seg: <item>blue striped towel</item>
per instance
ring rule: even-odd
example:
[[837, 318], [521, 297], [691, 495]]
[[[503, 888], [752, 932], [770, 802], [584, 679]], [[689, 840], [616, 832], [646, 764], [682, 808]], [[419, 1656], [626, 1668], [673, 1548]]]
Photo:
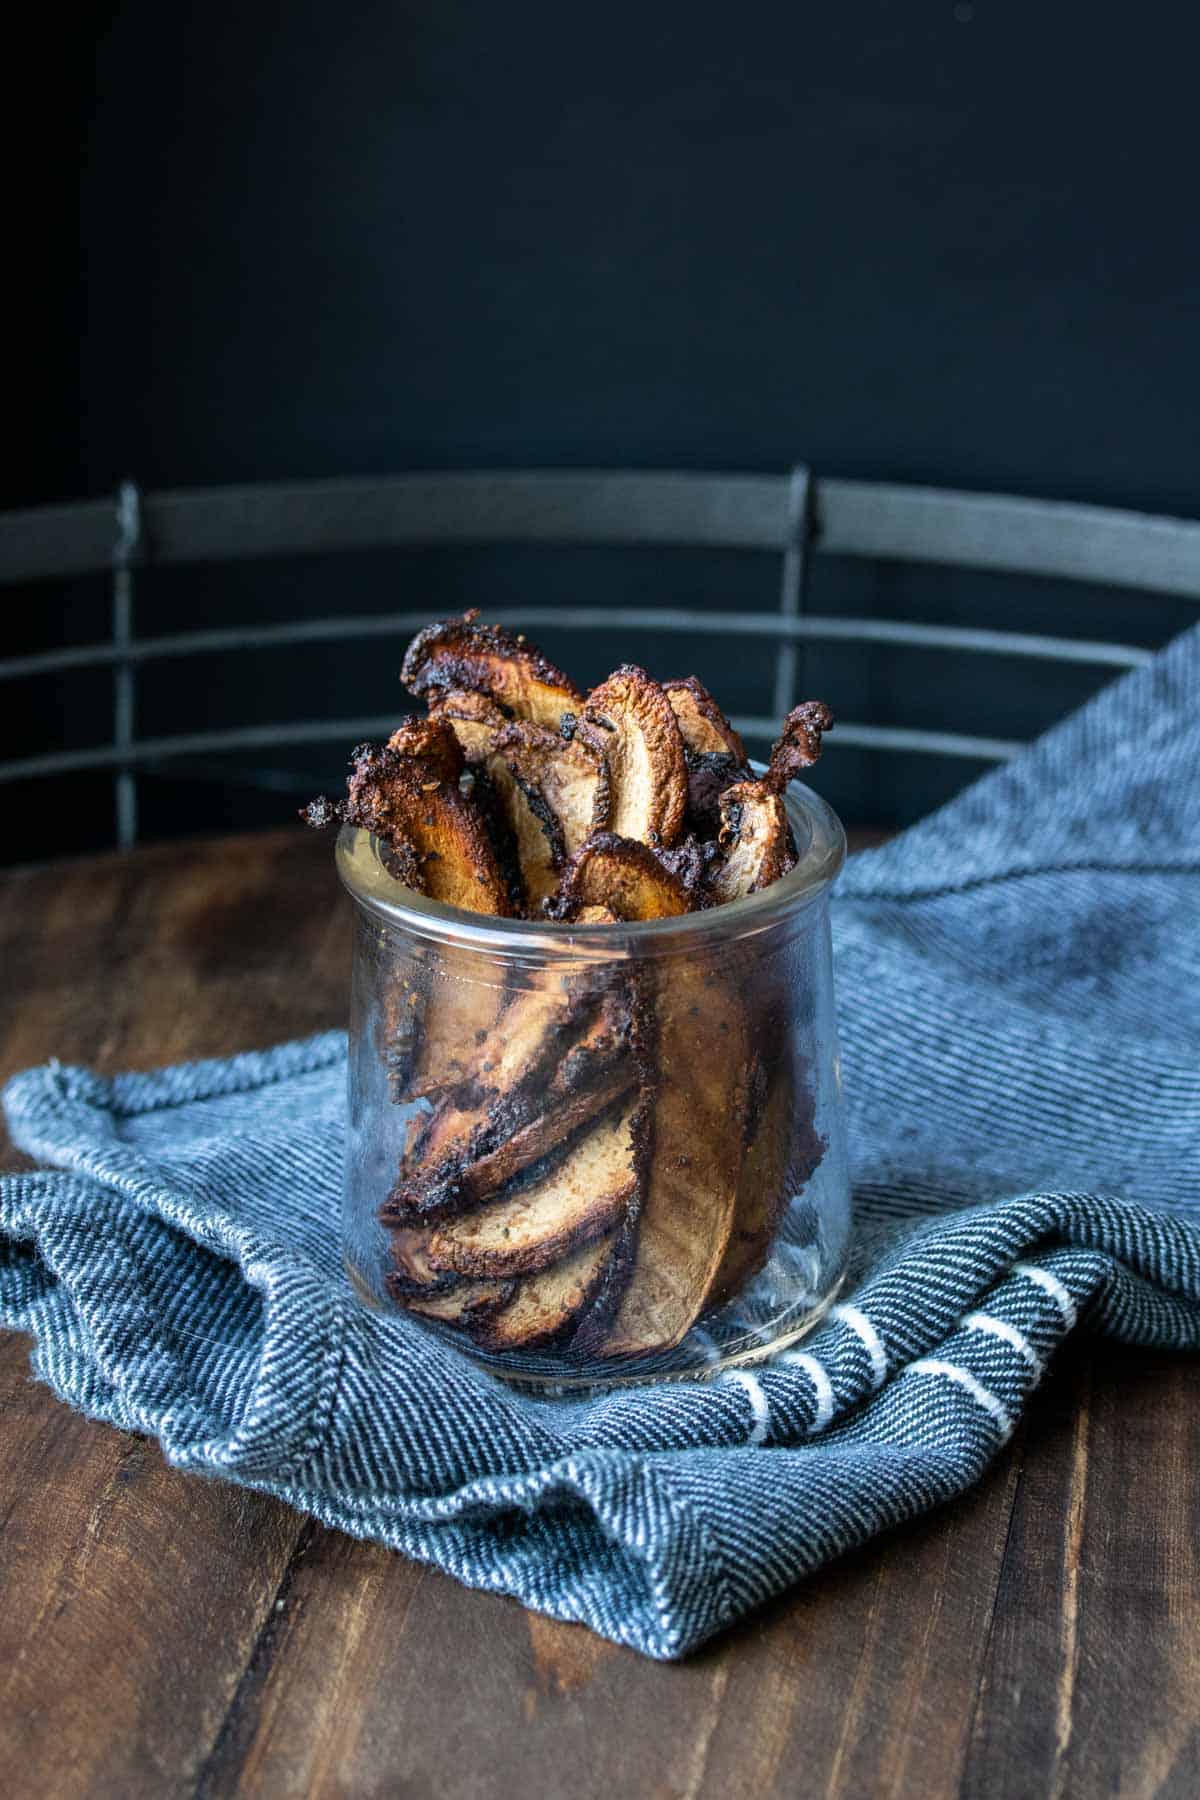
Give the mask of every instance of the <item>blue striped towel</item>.
[[584, 1400], [538, 1401], [505, 1389], [407, 1322], [369, 1314], [352, 1301], [339, 1263], [337, 1221], [345, 1050], [339, 1033], [240, 1057], [107, 1080], [57, 1063], [16, 1077], [5, 1096], [16, 1142], [59, 1172], [13, 1175], [0, 1186], [0, 1318], [34, 1334], [34, 1369], [57, 1393], [92, 1416], [157, 1437], [176, 1466], [271, 1492], [344, 1532], [379, 1541], [656, 1657], [676, 1657], [841, 1551], [964, 1490], [1000, 1449], [1058, 1344], [1075, 1325], [1128, 1342], [1195, 1349], [1200, 1332], [1200, 633], [1193, 632], [936, 815], [846, 871], [835, 906], [840, 1013], [856, 1163], [859, 1251], [853, 1291], [806, 1345], [753, 1372]]

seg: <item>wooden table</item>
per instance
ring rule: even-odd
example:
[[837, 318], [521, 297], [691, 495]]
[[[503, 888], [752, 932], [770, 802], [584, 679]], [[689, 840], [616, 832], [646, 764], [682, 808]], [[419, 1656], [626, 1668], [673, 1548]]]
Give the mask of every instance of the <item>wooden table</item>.
[[[81, 1419], [29, 1378], [25, 1340], [0, 1339], [0, 1792], [18, 1796], [267, 1795], [617, 1797], [796, 1795], [1193, 1796], [1200, 1791], [1200, 1365], [1177, 1358], [1080, 1347], [1064, 1355], [1017, 1437], [977, 1490], [951, 1507], [841, 1561], [680, 1667], [659, 1665], [307, 1521], [276, 1501], [172, 1472], [154, 1444]], [[339, 1023], [345, 1014], [349, 907], [335, 885], [328, 842], [290, 830], [215, 842], [185, 843], [9, 874], [0, 881], [0, 1056], [4, 1074], [55, 1054], [110, 1070], [228, 1052]]]

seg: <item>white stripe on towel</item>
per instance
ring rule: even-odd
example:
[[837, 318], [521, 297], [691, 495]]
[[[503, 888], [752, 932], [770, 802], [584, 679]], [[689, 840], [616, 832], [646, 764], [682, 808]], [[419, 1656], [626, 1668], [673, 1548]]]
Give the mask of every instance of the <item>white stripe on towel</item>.
[[939, 1359], [923, 1358], [909, 1364], [906, 1372], [944, 1377], [962, 1387], [993, 1420], [999, 1428], [1005, 1442], [1014, 1429], [1014, 1422], [1002, 1403], [966, 1369]]
[[1014, 1326], [1007, 1321], [983, 1312], [973, 1312], [965, 1317], [962, 1322], [964, 1328], [988, 1334], [1007, 1344], [1021, 1356], [1039, 1379], [1045, 1370], [1042, 1360], [1024, 1335]]
[[847, 1325], [859, 1338], [867, 1351], [872, 1374], [872, 1384], [875, 1389], [883, 1384], [887, 1374], [887, 1356], [881, 1341], [872, 1323], [859, 1308], [848, 1304], [834, 1306], [830, 1317]]
[[766, 1439], [771, 1427], [770, 1407], [765, 1393], [758, 1379], [746, 1370], [727, 1370], [720, 1379], [724, 1382], [734, 1382], [742, 1387], [748, 1399], [753, 1417], [753, 1425], [746, 1443], [751, 1446], [761, 1445]]
[[1077, 1319], [1077, 1310], [1074, 1300], [1063, 1284], [1049, 1271], [1037, 1265], [1025, 1262], [1014, 1263], [1014, 1272], [1023, 1275], [1032, 1281], [1053, 1298], [1058, 1306], [1068, 1330], [1073, 1328]]
[[777, 1358], [777, 1362], [801, 1369], [812, 1381], [816, 1396], [816, 1409], [810, 1429], [812, 1433], [822, 1432], [831, 1421], [834, 1410], [834, 1396], [830, 1379], [824, 1367], [811, 1353], [800, 1350], [791, 1350], [783, 1353]]

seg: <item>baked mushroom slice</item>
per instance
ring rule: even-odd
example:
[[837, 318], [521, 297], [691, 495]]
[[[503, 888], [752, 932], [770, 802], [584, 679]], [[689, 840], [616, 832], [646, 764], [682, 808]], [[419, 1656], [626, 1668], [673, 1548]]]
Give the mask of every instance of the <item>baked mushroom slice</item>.
[[[488, 1120], [478, 1137], [460, 1151], [451, 1150], [429, 1171], [401, 1180], [389, 1195], [382, 1212], [385, 1222], [440, 1218], [486, 1202], [531, 1167], [561, 1150], [563, 1144], [629, 1091], [633, 1080], [631, 1071], [619, 1062], [597, 1077], [591, 1084], [566, 1093], [551, 1082], [543, 1105], [515, 1127], [507, 1128], [503, 1118]], [[476, 1148], [480, 1139], [491, 1147]]]
[[556, 729], [565, 713], [578, 713], [584, 698], [577, 686], [520, 634], [515, 635], [500, 627], [479, 625], [476, 609], [426, 628], [411, 642], [402, 665], [402, 680], [413, 694], [424, 697], [443, 691], [467, 689], [486, 695], [511, 715]]
[[401, 755], [417, 757], [433, 767], [445, 781], [457, 783], [464, 767], [463, 749], [451, 724], [440, 718], [415, 715], [404, 720], [387, 741], [386, 748]]
[[494, 746], [495, 738], [509, 721], [503, 710], [484, 694], [464, 689], [450, 689], [430, 693], [428, 701], [430, 718], [445, 721], [453, 731], [467, 764], [474, 765], [483, 762]]
[[596, 734], [579, 725], [569, 737], [525, 722], [512, 722], [496, 736], [492, 755], [502, 758], [540, 818], [547, 820], [547, 828], [565, 857], [572, 855], [592, 833], [608, 826], [611, 807], [610, 783], [604, 752]]
[[762, 779], [773, 791], [782, 793], [788, 782], [818, 761], [821, 754], [823, 733], [833, 728], [834, 721], [831, 709], [823, 701], [806, 701], [798, 704], [785, 716], [781, 733], [772, 750], [767, 773]]
[[[399, 1020], [399, 1028], [384, 1049], [394, 1096], [400, 1104], [458, 1089], [469, 1078], [480, 1049], [511, 997], [499, 970], [479, 968], [479, 957], [443, 949], [428, 958], [424, 969], [402, 983], [387, 1003], [385, 1017]], [[411, 1017], [403, 1017], [406, 1003]]]
[[443, 1029], [446, 1041], [420, 1057], [405, 1097], [411, 1099], [431, 1095], [439, 1088], [452, 1090], [422, 1122], [405, 1165], [433, 1156], [471, 1135], [490, 1108], [514, 1105], [524, 1089], [537, 1082], [583, 1026], [590, 1001], [575, 990], [560, 986], [533, 986], [515, 992], [505, 986], [476, 979], [458, 980], [444, 967], [438, 973], [426, 1007], [426, 1023]]
[[689, 897], [685, 886], [644, 843], [604, 831], [589, 838], [570, 860], [549, 910], [550, 916], [565, 920], [577, 919], [588, 909], [601, 909], [619, 920], [630, 921], [679, 916], [689, 911]]
[[644, 670], [634, 665], [623, 665], [590, 694], [582, 719], [603, 746], [611, 793], [607, 825], [615, 834], [654, 846], [674, 844], [682, 828], [688, 799], [688, 778], [683, 739], [669, 699]]
[[736, 1295], [764, 1263], [781, 1216], [791, 1198], [803, 1186], [815, 1162], [804, 1168], [802, 1147], [814, 1142], [812, 1094], [801, 1086], [790, 1058], [781, 1058], [767, 1078], [765, 1097], [753, 1125], [743, 1162], [733, 1225], [725, 1254], [713, 1284], [711, 1305], [721, 1305]]
[[729, 1244], [739, 1194], [749, 1093], [749, 1036], [745, 1009], [728, 974], [716, 975], [681, 958], [659, 980], [656, 997], [657, 1038], [653, 1136], [632, 1270], [611, 1324], [596, 1348], [602, 1356], [641, 1356], [671, 1350], [680, 1342], [707, 1304]]
[[508, 1304], [514, 1292], [514, 1283], [499, 1281], [463, 1281], [445, 1289], [420, 1296], [398, 1290], [387, 1276], [385, 1283], [391, 1297], [406, 1310], [447, 1324], [474, 1327]]
[[636, 1093], [595, 1122], [560, 1155], [484, 1206], [454, 1219], [434, 1231], [427, 1250], [431, 1269], [472, 1276], [506, 1277], [537, 1272], [610, 1231], [623, 1219], [638, 1196], [647, 1108], [640, 1095]]
[[558, 1341], [574, 1330], [603, 1286], [606, 1272], [620, 1236], [616, 1229], [598, 1241], [579, 1248], [554, 1265], [518, 1281], [507, 1303], [483, 1316], [472, 1328], [473, 1339], [480, 1347], [493, 1352], [534, 1349]]
[[619, 993], [608, 994], [578, 1040], [566, 1051], [549, 1082], [538, 1079], [545, 1066], [525, 1077], [517, 1090], [502, 1096], [485, 1094], [473, 1105], [471, 1096], [449, 1095], [435, 1108], [380, 1211], [384, 1224], [413, 1224], [459, 1212], [490, 1198], [515, 1178], [559, 1149], [636, 1084], [640, 1070], [636, 1012]]
[[[450, 725], [480, 788], [481, 810], [499, 814], [505, 840], [515, 843], [534, 911], [553, 884], [548, 879], [593, 831], [608, 823], [609, 783], [603, 751], [594, 734], [576, 720], [567, 734], [524, 720], [510, 720], [488, 696], [458, 689], [431, 696], [431, 712]], [[489, 791], [496, 805], [489, 807]]]
[[823, 732], [832, 726], [832, 713], [823, 702], [802, 702], [786, 716], [782, 732], [773, 749], [767, 771], [761, 778], [738, 782], [722, 791], [718, 802], [720, 822], [718, 842], [724, 857], [710, 875], [709, 890], [717, 903], [725, 903], [762, 890], [776, 881], [792, 867], [796, 859], [783, 796], [789, 780], [818, 761]]
[[510, 721], [487, 696], [457, 690], [431, 699], [431, 705], [454, 729], [471, 773], [471, 792], [485, 821], [496, 856], [517, 905], [536, 914], [557, 883], [559, 868], [588, 831], [606, 821], [604, 760], [576, 735], [571, 740], [527, 721]]
[[[507, 916], [511, 909], [500, 870], [479, 813], [460, 792], [457, 779], [449, 779], [437, 761], [391, 748], [365, 745], [355, 751], [344, 814], [349, 823], [370, 832], [384, 844], [416, 860], [422, 890], [432, 898], [479, 913]], [[449, 726], [442, 727], [453, 744]]]
[[664, 870], [680, 884], [687, 898], [689, 910], [701, 910], [710, 904], [708, 885], [711, 870], [720, 858], [719, 845], [690, 832], [670, 849], [655, 851], [654, 855]]
[[565, 847], [558, 822], [537, 788], [528, 788], [521, 782], [503, 754], [495, 752], [488, 756], [483, 766], [496, 805], [513, 847], [514, 864], [526, 913], [535, 916], [540, 913], [544, 902], [557, 890], [560, 869], [565, 860]]
[[512, 1283], [468, 1279], [433, 1267], [428, 1254], [431, 1233], [428, 1228], [394, 1230], [389, 1233], [391, 1266], [383, 1281], [390, 1298], [409, 1309], [449, 1323], [463, 1322], [482, 1311], [504, 1304], [513, 1292]]
[[686, 750], [699, 755], [716, 755], [730, 757], [743, 767], [748, 762], [743, 742], [707, 689], [693, 676], [664, 682], [663, 690], [674, 713]]
[[795, 854], [784, 802], [780, 794], [768, 789], [763, 781], [754, 780], [736, 783], [722, 793], [719, 803], [720, 826], [718, 844], [723, 856], [709, 874], [709, 890], [716, 903], [728, 903], [763, 889], [779, 879], [794, 864]]
[[569, 739], [522, 720], [508, 724], [497, 736], [484, 766], [512, 835], [527, 912], [536, 917], [556, 890], [564, 864], [593, 829], [605, 824], [608, 812], [608, 779], [605, 761], [580, 730]]

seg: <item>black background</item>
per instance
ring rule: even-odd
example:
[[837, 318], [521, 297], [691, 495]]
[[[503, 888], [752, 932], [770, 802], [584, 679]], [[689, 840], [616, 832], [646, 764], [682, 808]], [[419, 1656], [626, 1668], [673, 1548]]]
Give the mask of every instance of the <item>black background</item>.
[[[25, 105], [8, 164], [13, 261], [7, 506], [101, 494], [131, 474], [147, 488], [437, 467], [630, 466], [777, 470], [803, 459], [821, 473], [922, 481], [1200, 514], [1196, 76], [1200, 37], [1186, 8], [1003, 4], [629, 5], [187, 4], [135, 3], [34, 20], [10, 73]], [[768, 557], [654, 553], [508, 551], [360, 556], [147, 574], [138, 588], [138, 630], [155, 634], [229, 620], [504, 601], [772, 605], [779, 571]], [[845, 717], [1028, 737], [1100, 684], [1103, 671], [939, 654], [812, 647], [803, 680]], [[141, 680], [141, 732], [399, 710], [398, 645], [376, 643], [151, 666]], [[1099, 589], [832, 563], [819, 565], [813, 609], [1000, 624], [1156, 645], [1195, 618], [1195, 606]], [[299, 788], [337, 783], [338, 751], [315, 748], [140, 778], [145, 835], [260, 823], [289, 815]], [[662, 676], [695, 667], [733, 711], [767, 711], [773, 655], [764, 645], [566, 637], [544, 639], [587, 682], [631, 652]], [[976, 765], [830, 749], [820, 784], [853, 820], [913, 818], [979, 771]], [[4, 689], [0, 757], [103, 740], [110, 728], [110, 677], [97, 674]], [[6, 855], [22, 858], [111, 842], [111, 782], [91, 778], [10, 788]], [[5, 644], [12, 651], [102, 638], [109, 604], [104, 581], [29, 587], [7, 598]]]

